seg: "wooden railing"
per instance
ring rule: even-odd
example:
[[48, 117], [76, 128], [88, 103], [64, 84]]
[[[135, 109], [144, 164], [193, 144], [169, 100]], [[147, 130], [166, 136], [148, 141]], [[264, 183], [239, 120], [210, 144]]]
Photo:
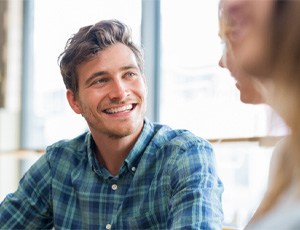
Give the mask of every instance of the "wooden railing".
[[[265, 136], [263, 137], [257, 137], [233, 138], [213, 139], [209, 139], [207, 140], [213, 144], [220, 143], [231, 143], [252, 142], [258, 142], [259, 146], [264, 147], [271, 147], [276, 145], [284, 136]], [[9, 158], [13, 158], [22, 160], [23, 159], [28, 159], [34, 157], [36, 157], [44, 153], [45, 150], [41, 149], [33, 149], [29, 150], [23, 149], [22, 150], [2, 151], [0, 151], [0, 161], [2, 157]]]
[[258, 142], [259, 146], [264, 147], [271, 147], [276, 145], [280, 140], [284, 138], [284, 136], [265, 136], [261, 137], [248, 137], [242, 138], [244, 137], [238, 138], [232, 138], [214, 139], [209, 139], [207, 140], [213, 144], [216, 143], [231, 143], [250, 142]]

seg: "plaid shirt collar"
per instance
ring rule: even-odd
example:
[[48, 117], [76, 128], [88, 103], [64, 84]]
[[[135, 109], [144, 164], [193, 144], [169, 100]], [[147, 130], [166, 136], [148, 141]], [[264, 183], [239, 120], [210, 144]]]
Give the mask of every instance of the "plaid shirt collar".
[[153, 136], [154, 130], [153, 124], [146, 118], [144, 120], [144, 125], [141, 133], [137, 141], [132, 149], [129, 153], [124, 162], [120, 170], [119, 175], [115, 176], [115, 177], [110, 174], [107, 169], [104, 168], [98, 161], [95, 155], [95, 150], [96, 146], [91, 133], [89, 131], [86, 136], [85, 141], [87, 148], [87, 152], [88, 160], [92, 170], [100, 176], [106, 179], [113, 179], [111, 178], [117, 179], [122, 176], [123, 173], [135, 171], [141, 158], [143, 154], [145, 149]]

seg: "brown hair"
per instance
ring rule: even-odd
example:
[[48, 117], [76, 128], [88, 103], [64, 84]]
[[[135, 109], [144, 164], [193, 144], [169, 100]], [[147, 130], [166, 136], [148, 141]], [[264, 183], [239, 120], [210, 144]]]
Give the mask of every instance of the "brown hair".
[[97, 53], [102, 51], [108, 47], [117, 43], [121, 43], [127, 46], [131, 49], [135, 56], [140, 70], [143, 74], [144, 68], [144, 64], [143, 55], [141, 49], [137, 45], [132, 42], [131, 30], [126, 25], [121, 22], [117, 20], [104, 20], [95, 24], [80, 28], [78, 32], [68, 39], [66, 46], [63, 52], [59, 55], [58, 60], [62, 77], [66, 88], [74, 92], [76, 96], [78, 92], [78, 77], [76, 71], [77, 66], [82, 63], [88, 61], [94, 57]]

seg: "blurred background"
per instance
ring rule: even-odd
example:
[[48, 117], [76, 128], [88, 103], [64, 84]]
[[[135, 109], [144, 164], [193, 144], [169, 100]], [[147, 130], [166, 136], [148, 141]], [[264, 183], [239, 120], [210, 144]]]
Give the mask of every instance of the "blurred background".
[[261, 199], [266, 186], [270, 159], [275, 143], [287, 132], [281, 121], [271, 109], [264, 105], [246, 105], [240, 102], [239, 93], [231, 76], [227, 71], [217, 66], [222, 52], [221, 42], [218, 36], [218, 0], [202, 1], [194, 0], [42, 0], [0, 0], [0, 203], [9, 192], [14, 192], [20, 179], [26, 171], [43, 153], [46, 146], [58, 140], [72, 138], [87, 129], [85, 121], [71, 110], [65, 97], [65, 90], [56, 59], [63, 50], [68, 38], [78, 31], [80, 27], [93, 24], [102, 19], [119, 19], [131, 27], [135, 41], [144, 48], [146, 74], [149, 91], [148, 111], [147, 116], [150, 120], [167, 124], [174, 128], [185, 128], [210, 141], [214, 145], [218, 170], [225, 187], [223, 199], [225, 218], [225, 224], [241, 228], [247, 223]]

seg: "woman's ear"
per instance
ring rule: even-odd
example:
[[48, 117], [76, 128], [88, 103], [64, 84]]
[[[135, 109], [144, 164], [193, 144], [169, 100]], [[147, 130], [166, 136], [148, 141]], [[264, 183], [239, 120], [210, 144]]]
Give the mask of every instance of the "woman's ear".
[[73, 111], [78, 114], [81, 114], [81, 111], [80, 106], [77, 101], [76, 99], [76, 95], [75, 97], [74, 92], [69, 89], [67, 89], [66, 96], [69, 104]]

